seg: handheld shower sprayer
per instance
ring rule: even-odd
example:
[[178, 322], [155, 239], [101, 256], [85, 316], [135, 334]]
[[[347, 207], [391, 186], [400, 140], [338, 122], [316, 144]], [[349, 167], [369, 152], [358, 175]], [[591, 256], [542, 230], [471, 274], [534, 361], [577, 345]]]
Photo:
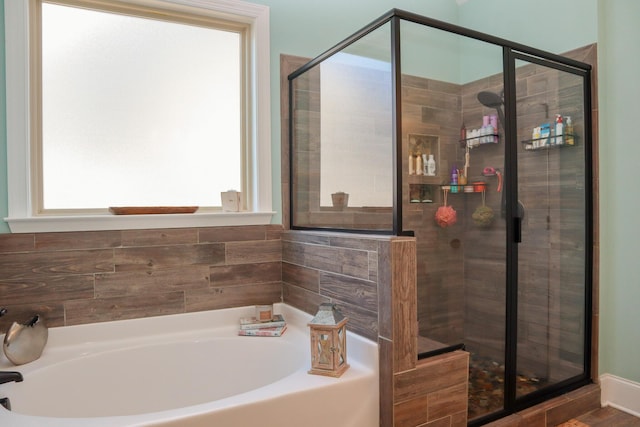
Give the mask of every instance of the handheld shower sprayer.
[[480, 103], [486, 107], [496, 109], [499, 119], [499, 124], [504, 126], [504, 118], [505, 120], [503, 109], [504, 100], [503, 97], [503, 92], [499, 95], [493, 92], [486, 91], [482, 91], [477, 94], [477, 98]]

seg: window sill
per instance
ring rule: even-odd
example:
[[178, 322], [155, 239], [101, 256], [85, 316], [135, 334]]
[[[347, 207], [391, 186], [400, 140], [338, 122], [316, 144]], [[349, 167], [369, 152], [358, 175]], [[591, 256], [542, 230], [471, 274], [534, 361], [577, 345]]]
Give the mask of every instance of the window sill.
[[54, 232], [138, 229], [171, 228], [207, 227], [254, 225], [269, 225], [275, 212], [230, 212], [200, 213], [196, 212], [192, 214], [166, 214], [144, 215], [94, 215], [72, 216], [50, 216], [19, 218], [5, 218], [12, 233]]

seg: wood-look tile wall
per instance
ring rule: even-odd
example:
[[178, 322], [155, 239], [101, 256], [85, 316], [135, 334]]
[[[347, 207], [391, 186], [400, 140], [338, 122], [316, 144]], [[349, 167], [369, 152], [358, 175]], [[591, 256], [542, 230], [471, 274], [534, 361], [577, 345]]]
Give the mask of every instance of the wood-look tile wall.
[[[417, 279], [419, 335], [446, 345], [451, 345], [463, 342], [464, 311], [464, 297], [462, 260], [464, 251], [459, 242], [464, 241], [465, 195], [450, 194], [447, 201], [459, 214], [459, 224], [445, 229], [438, 227], [435, 222], [435, 214], [442, 201], [440, 185], [449, 181], [450, 170], [461, 156], [458, 140], [460, 127], [462, 122], [460, 85], [411, 76], [402, 76], [402, 141], [404, 153], [409, 153], [409, 135], [415, 134], [437, 136], [439, 143], [436, 177], [408, 176], [408, 156], [403, 156], [403, 228], [414, 231], [417, 241]], [[431, 184], [433, 203], [409, 203], [409, 193], [411, 184]], [[458, 162], [457, 167], [463, 166]]]
[[460, 350], [450, 353], [426, 359], [418, 363], [411, 369], [395, 374], [394, 407], [395, 427], [442, 426], [462, 427], [467, 425], [468, 381], [468, 366], [469, 354]]
[[283, 301], [312, 314], [316, 314], [319, 303], [332, 301], [349, 318], [348, 329], [377, 342], [379, 332], [378, 323], [379, 290], [380, 286], [389, 286], [389, 283], [379, 283], [379, 268], [386, 268], [385, 260], [379, 259], [383, 251], [381, 247], [389, 244], [388, 237], [349, 236], [342, 233], [332, 233], [284, 231], [282, 235], [282, 262]]
[[62, 326], [188, 312], [281, 301], [282, 226], [267, 226], [107, 231], [58, 233], [0, 234], [0, 306], [8, 308], [8, 314], [0, 319], [0, 329], [4, 329], [13, 321], [26, 321], [34, 312], [43, 315], [48, 326]]
[[[417, 297], [416, 266], [417, 256], [415, 240], [392, 241], [390, 248], [390, 265], [391, 287], [389, 306], [392, 322], [392, 342], [388, 345], [393, 368], [392, 373], [393, 392], [391, 402], [381, 402], [381, 421], [392, 419], [391, 424], [381, 424], [397, 427], [424, 427], [429, 426], [462, 427], [467, 425], [469, 354], [464, 351], [457, 351], [418, 361], [418, 346]], [[381, 377], [381, 389], [385, 386], [384, 377]], [[381, 336], [380, 343], [387, 343]], [[392, 415], [384, 414], [389, 409]]]

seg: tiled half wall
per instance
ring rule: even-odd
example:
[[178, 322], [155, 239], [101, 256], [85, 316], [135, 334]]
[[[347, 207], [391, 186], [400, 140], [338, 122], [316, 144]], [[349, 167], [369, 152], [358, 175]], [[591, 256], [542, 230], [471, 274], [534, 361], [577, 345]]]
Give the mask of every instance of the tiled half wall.
[[50, 327], [154, 316], [275, 302], [281, 301], [282, 226], [274, 225], [234, 227], [21, 234], [0, 234], [0, 305], [8, 309], [8, 314], [0, 319], [0, 330], [5, 330], [12, 321], [24, 321], [34, 313], [41, 313]]

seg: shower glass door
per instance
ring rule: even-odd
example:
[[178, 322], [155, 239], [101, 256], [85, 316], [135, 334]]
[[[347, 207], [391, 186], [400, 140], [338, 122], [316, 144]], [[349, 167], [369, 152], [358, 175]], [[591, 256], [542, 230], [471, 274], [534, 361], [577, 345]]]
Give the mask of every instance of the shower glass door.
[[588, 123], [586, 98], [588, 81], [583, 71], [534, 57], [515, 54], [515, 101], [517, 137], [517, 188], [518, 207], [513, 215], [520, 218], [520, 242], [517, 248], [517, 328], [515, 348], [515, 400], [534, 399], [540, 390], [557, 387], [586, 374], [589, 357], [585, 341], [590, 331], [586, 298], [589, 292], [587, 276], [590, 254], [588, 232], [590, 227], [589, 174], [586, 170], [585, 132]]

